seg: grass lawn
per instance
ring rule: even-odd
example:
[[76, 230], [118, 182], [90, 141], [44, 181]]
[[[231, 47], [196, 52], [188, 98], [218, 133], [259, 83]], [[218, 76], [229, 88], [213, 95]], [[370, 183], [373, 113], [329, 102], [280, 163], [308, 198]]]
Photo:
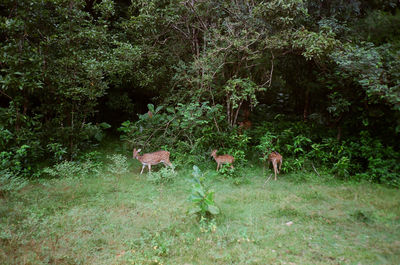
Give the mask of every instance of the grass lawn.
[[214, 164], [204, 170], [207, 185], [211, 186], [215, 192], [215, 200], [222, 213], [211, 222], [200, 222], [196, 216], [188, 214], [191, 170], [177, 168], [178, 174], [172, 183], [156, 184], [148, 180], [148, 174], [139, 175], [140, 169], [139, 163], [130, 159], [128, 172], [118, 176], [107, 173], [107, 169], [93, 176], [81, 178], [48, 179], [31, 182], [17, 193], [0, 198], [0, 264], [400, 264], [400, 191], [379, 185], [346, 183], [337, 181], [297, 181], [299, 175], [286, 174], [278, 177], [278, 181], [268, 180], [262, 176], [262, 168], [250, 167], [242, 171], [248, 181], [239, 185], [214, 173]]

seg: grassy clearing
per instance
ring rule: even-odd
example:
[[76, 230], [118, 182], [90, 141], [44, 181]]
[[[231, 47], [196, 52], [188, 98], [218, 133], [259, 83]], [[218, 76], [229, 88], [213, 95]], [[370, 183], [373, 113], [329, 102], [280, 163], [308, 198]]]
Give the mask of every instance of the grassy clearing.
[[167, 184], [155, 184], [147, 180], [146, 174], [139, 175], [139, 162], [130, 160], [129, 172], [116, 177], [104, 170], [97, 175], [85, 178], [71, 178], [34, 181], [16, 194], [0, 199], [0, 264], [192, 264], [397, 264], [400, 259], [400, 191], [378, 185], [364, 184], [353, 184], [330, 181], [326, 183], [314, 181], [305, 182], [295, 181], [297, 175], [283, 175], [276, 181], [265, 181], [260, 168], [254, 167], [243, 170], [249, 182], [236, 186], [233, 181], [221, 178], [210, 168], [205, 170], [208, 184], [216, 191], [215, 200], [222, 212], [213, 222], [202, 222], [187, 213], [190, 205], [187, 199], [191, 187], [187, 181], [192, 171], [181, 168], [174, 182]]

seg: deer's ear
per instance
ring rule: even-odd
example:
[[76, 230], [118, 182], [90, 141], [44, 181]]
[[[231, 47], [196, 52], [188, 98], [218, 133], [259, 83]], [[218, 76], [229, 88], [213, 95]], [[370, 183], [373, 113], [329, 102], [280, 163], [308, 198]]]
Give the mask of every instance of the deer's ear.
[[141, 149], [138, 149], [137, 151], [138, 153], [141, 152]]

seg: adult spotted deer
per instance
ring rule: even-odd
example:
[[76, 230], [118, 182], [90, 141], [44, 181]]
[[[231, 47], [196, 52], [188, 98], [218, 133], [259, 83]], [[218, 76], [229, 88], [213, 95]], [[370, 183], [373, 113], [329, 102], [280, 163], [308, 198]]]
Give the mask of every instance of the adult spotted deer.
[[[269, 164], [271, 161], [274, 169], [275, 176], [275, 180], [277, 180], [277, 175], [280, 172], [283, 159], [281, 155], [280, 154], [276, 152], [273, 152], [268, 155], [268, 167], [269, 169]], [[279, 171], [278, 168], [278, 163], [279, 165]]]
[[217, 163], [217, 171], [218, 171], [221, 164], [225, 164], [228, 163], [230, 164], [232, 169], [235, 167], [233, 167], [234, 157], [232, 156], [227, 154], [218, 156], [217, 154], [217, 150], [215, 149], [214, 149], [211, 154], [211, 155], [215, 160]]
[[151, 153], [147, 153], [142, 155], [138, 155], [141, 150], [141, 149], [137, 150], [134, 147], [133, 154], [133, 158], [138, 159], [142, 164], [142, 169], [140, 173], [141, 174], [142, 174], [145, 166], [147, 165], [150, 173], [151, 171], [151, 166], [154, 165], [161, 163], [165, 163], [164, 164], [166, 167], [167, 165], [172, 167], [172, 164], [169, 159], [170, 155], [170, 152], [166, 151], [159, 151]]

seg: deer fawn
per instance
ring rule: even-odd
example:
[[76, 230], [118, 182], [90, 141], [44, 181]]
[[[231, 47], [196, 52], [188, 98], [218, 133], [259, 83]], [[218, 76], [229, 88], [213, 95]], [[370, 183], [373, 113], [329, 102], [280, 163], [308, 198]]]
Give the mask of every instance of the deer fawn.
[[252, 124], [250, 120], [243, 120], [245, 121], [238, 122], [238, 130], [239, 134], [242, 134], [243, 132], [243, 130], [247, 130], [251, 128]]
[[233, 168], [234, 157], [230, 155], [226, 155], [228, 154], [218, 156], [217, 154], [217, 150], [215, 149], [214, 149], [211, 154], [211, 155], [215, 160], [217, 163], [217, 171], [218, 171], [221, 164], [223, 164], [227, 163], [231, 164], [231, 167], [233, 170], [234, 166]]
[[170, 152], [166, 151], [159, 151], [151, 153], [147, 153], [140, 156], [139, 153], [142, 149], [137, 150], [134, 147], [133, 154], [133, 158], [135, 158], [139, 160], [142, 164], [142, 169], [140, 173], [141, 174], [142, 174], [145, 166], [147, 165], [150, 173], [151, 171], [151, 165], [155, 165], [163, 162], [166, 167], [167, 165], [172, 167], [172, 164], [169, 159], [170, 155]]
[[[271, 161], [274, 169], [275, 176], [275, 180], [277, 180], [277, 172], [279, 175], [279, 172], [280, 172], [283, 159], [281, 155], [280, 154], [276, 152], [272, 152], [272, 153], [268, 155], [268, 167], [269, 169], [269, 164]], [[279, 171], [278, 169], [278, 163], [279, 165]]]

